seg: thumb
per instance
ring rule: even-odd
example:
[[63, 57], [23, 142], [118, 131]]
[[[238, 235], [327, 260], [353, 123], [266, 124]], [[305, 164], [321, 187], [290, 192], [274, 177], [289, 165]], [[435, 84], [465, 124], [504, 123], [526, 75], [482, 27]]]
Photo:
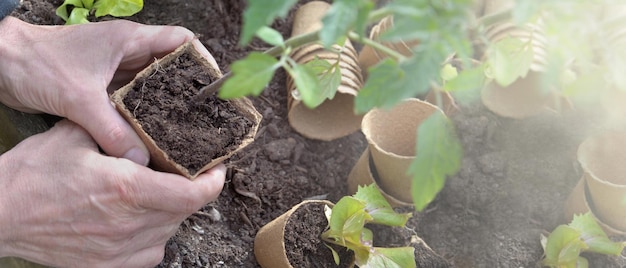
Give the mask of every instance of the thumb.
[[79, 108], [76, 104], [69, 108], [77, 110], [68, 112], [68, 118], [80, 125], [93, 137], [96, 142], [108, 155], [127, 159], [144, 166], [148, 165], [149, 159], [149, 155], [148, 150], [134, 130], [121, 116], [112, 105], [106, 91], [98, 91], [97, 96], [86, 99], [87, 103], [83, 103]]

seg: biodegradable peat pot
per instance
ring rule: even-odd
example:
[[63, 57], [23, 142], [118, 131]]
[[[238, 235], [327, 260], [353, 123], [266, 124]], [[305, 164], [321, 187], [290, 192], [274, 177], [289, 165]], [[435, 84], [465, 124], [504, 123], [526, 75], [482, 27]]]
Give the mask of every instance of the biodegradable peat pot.
[[439, 108], [427, 102], [416, 99], [408, 99], [389, 109], [373, 109], [364, 116], [362, 123], [362, 130], [368, 142], [368, 147], [371, 153], [372, 161], [379, 176], [379, 187], [390, 195], [405, 203], [412, 203], [411, 188], [412, 178], [407, 172], [411, 163], [415, 159], [416, 153], [417, 130], [420, 124]]
[[194, 40], [183, 45], [171, 53], [153, 63], [138, 74], [130, 83], [113, 93], [111, 98], [120, 114], [129, 122], [148, 148], [151, 157], [150, 166], [157, 170], [179, 174], [191, 179], [226, 159], [252, 142], [262, 117], [246, 98], [225, 101], [213, 96], [201, 103], [196, 103], [193, 98], [202, 87], [209, 84], [222, 76], [218, 66], [215, 61], [198, 41]]
[[375, 184], [381, 193], [392, 207], [412, 207], [413, 203], [401, 201], [385, 192], [379, 185], [380, 178], [376, 169], [373, 163], [369, 149], [366, 148], [349, 174], [348, 179], [348, 191], [350, 195], [354, 195], [357, 191], [359, 186], [366, 186], [371, 184]]
[[622, 131], [606, 131], [599, 134], [589, 137], [579, 146], [577, 154], [578, 160], [584, 172], [583, 176], [589, 195], [587, 201], [592, 204], [596, 216], [601, 219], [608, 225], [618, 230], [626, 232], [626, 149], [626, 132]]
[[622, 236], [626, 236], [626, 230], [622, 229], [621, 230], [611, 226], [603, 219], [598, 216], [596, 206], [591, 201], [589, 190], [585, 178], [581, 178], [568, 197], [565, 204], [564, 211], [564, 222], [568, 223], [572, 221], [575, 215], [583, 214], [589, 212], [604, 231], [609, 235]]
[[[393, 42], [385, 42], [380, 40], [380, 35], [391, 28], [393, 28], [393, 16], [387, 16], [371, 28], [369, 38], [380, 43], [386, 47], [395, 51], [405, 56], [409, 57], [413, 55], [411, 48], [418, 45], [420, 41], [412, 40]], [[375, 65], [383, 59], [387, 58], [386, 54], [372, 47], [365, 45], [360, 52], [358, 59], [365, 76], [367, 69]]]
[[254, 243], [254, 251], [255, 257], [260, 266], [266, 268], [320, 267], [353, 267], [354, 254], [342, 247], [334, 247], [340, 255], [340, 266], [335, 265], [332, 253], [321, 240], [321, 235], [328, 224], [324, 211], [324, 206], [335, 206], [332, 202], [325, 200], [308, 200], [295, 205], [288, 211], [264, 226], [257, 232]]
[[[331, 65], [338, 61], [341, 72], [341, 81], [334, 98], [325, 100], [322, 104], [313, 109], [306, 107], [298, 97], [296, 85], [289, 75], [286, 82], [288, 97], [288, 119], [291, 126], [295, 131], [308, 138], [328, 141], [343, 137], [357, 131], [360, 127], [362, 116], [354, 113], [354, 99], [363, 84], [363, 79], [355, 50], [348, 39], [343, 46], [333, 45], [332, 49], [339, 52], [327, 50], [321, 45], [317, 43], [308, 44], [291, 51], [290, 56], [299, 64], [305, 64], [317, 58], [328, 61]], [[327, 2], [312, 1], [301, 6], [295, 13], [292, 32], [292, 36], [309, 33], [322, 28], [322, 18], [331, 6]]]

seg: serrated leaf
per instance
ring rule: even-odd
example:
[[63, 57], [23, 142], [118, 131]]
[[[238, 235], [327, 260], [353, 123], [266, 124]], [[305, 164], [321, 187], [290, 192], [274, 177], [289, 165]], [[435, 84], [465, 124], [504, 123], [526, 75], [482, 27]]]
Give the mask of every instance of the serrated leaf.
[[588, 247], [584, 243], [580, 238], [581, 232], [578, 230], [572, 227], [564, 225], [559, 225], [548, 237], [545, 250], [545, 257], [542, 263], [552, 267], [570, 267], [575, 268], [578, 261], [580, 252]]
[[[84, 8], [84, 6], [83, 1], [79, 0], [65, 0], [62, 5], [57, 8], [56, 11], [56, 15], [60, 17], [66, 22], [70, 19], [69, 18], [71, 11], [68, 14], [68, 8]], [[70, 23], [65, 23], [68, 24]]]
[[137, 13], [142, 10], [143, 6], [143, 0], [99, 0], [95, 2], [94, 7], [96, 9], [95, 16], [98, 17], [109, 15], [117, 17], [131, 16]]
[[321, 42], [325, 47], [329, 47], [336, 43], [341, 37], [346, 35], [356, 22], [358, 18], [358, 12], [354, 12], [359, 9], [359, 0], [336, 0], [332, 5], [322, 20], [324, 26], [319, 34]]
[[365, 223], [371, 221], [372, 218], [364, 211], [365, 204], [359, 200], [349, 196], [343, 196], [333, 207], [329, 225], [330, 226], [329, 230], [325, 231], [322, 236], [330, 239], [338, 244], [352, 249], [361, 245], [361, 237], [363, 233]]
[[321, 104], [326, 98], [321, 91], [320, 81], [318, 80], [317, 75], [311, 68], [305, 65], [295, 64], [291, 68], [286, 70], [290, 73], [289, 74], [293, 79], [297, 90], [303, 103], [309, 108], [314, 108]]
[[609, 255], [620, 255], [624, 248], [624, 243], [615, 242], [611, 241], [591, 214], [589, 212], [582, 215], [575, 215], [569, 226], [578, 230], [581, 234], [580, 238], [588, 247], [587, 251]]
[[253, 95], [258, 96], [271, 80], [275, 72], [280, 66], [275, 58], [266, 54], [256, 52], [252, 52], [246, 57], [233, 63], [231, 67], [232, 77], [226, 80], [224, 84], [219, 91], [219, 97], [225, 99], [237, 98], [249, 95]]
[[87, 19], [88, 13], [89, 15], [89, 10], [85, 8], [80, 8], [76, 7], [74, 8], [73, 8], [67, 21], [66, 22], [67, 25], [81, 24], [90, 23]]
[[404, 226], [410, 217], [412, 216], [411, 213], [406, 213], [402, 214], [395, 212], [388, 202], [374, 184], [371, 184], [367, 186], [358, 186], [358, 189], [356, 193], [353, 197], [360, 200], [365, 203], [365, 211], [372, 216], [372, 223], [382, 224], [389, 226]]
[[276, 30], [272, 28], [265, 26], [264, 26], [257, 30], [256, 34], [260, 39], [269, 44], [275, 46], [280, 46], [280, 47], [284, 46], [284, 40], [282, 34], [280, 33]]
[[387, 248], [374, 247], [372, 251], [370, 252], [369, 257], [366, 263], [357, 263], [358, 266], [362, 268], [378, 268], [382, 267], [389, 268], [416, 268], [414, 253], [415, 248], [411, 247]]
[[240, 45], [244, 46], [248, 44], [258, 29], [264, 26], [268, 26], [276, 17], [285, 17], [290, 9], [298, 0], [248, 0], [246, 9], [243, 15], [243, 28], [240, 39]]
[[529, 41], [524, 41], [516, 38], [508, 37], [497, 42], [491, 46], [488, 51], [488, 60], [490, 71], [495, 81], [500, 85], [504, 87], [509, 86], [519, 78], [521, 77], [525, 77], [529, 70], [532, 62], [534, 53], [533, 52], [532, 46]]
[[413, 175], [411, 191], [416, 210], [421, 211], [431, 202], [443, 187], [445, 183], [446, 176], [453, 175], [459, 170], [462, 157], [462, 148], [455, 131], [452, 123], [441, 111], [437, 110], [431, 115], [418, 127], [418, 131], [416, 147], [416, 156], [409, 169], [409, 173]]
[[306, 63], [305, 65], [310, 68], [317, 78], [319, 82], [319, 88], [315, 90], [318, 92], [314, 95], [319, 97], [319, 99], [315, 99], [311, 104], [315, 107], [320, 104], [327, 99], [333, 99], [339, 86], [341, 82], [341, 71], [338, 62], [331, 64], [330, 62], [316, 58], [313, 60]]

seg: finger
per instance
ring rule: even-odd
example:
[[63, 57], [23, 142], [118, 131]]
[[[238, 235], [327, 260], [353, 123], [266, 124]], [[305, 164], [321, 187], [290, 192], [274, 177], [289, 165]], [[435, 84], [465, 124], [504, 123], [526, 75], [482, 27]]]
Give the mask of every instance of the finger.
[[149, 161], [149, 155], [147, 149], [137, 134], [115, 109], [111, 104], [107, 94], [104, 90], [94, 92], [95, 96], [89, 96], [79, 99], [83, 102], [69, 104], [68, 118], [82, 126], [95, 140], [106, 153], [111, 156], [125, 158], [141, 165], [146, 166]]
[[133, 191], [137, 193], [137, 204], [141, 207], [177, 213], [190, 214], [198, 210], [207, 203], [216, 199], [223, 187], [226, 170], [225, 165], [221, 164], [198, 176], [193, 182], [184, 177], [174, 174], [155, 172], [139, 172], [140, 178], [135, 178], [136, 187]]

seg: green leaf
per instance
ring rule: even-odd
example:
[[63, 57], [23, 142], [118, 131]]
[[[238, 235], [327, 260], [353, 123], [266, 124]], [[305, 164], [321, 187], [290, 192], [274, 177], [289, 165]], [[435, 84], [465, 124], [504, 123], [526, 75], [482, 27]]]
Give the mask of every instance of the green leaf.
[[131, 16], [137, 13], [142, 10], [143, 6], [143, 0], [99, 0], [95, 2], [94, 8], [96, 9], [95, 17], [100, 17], [108, 15], [119, 17]]
[[244, 46], [248, 44], [254, 35], [261, 27], [270, 25], [276, 17], [285, 17], [290, 9], [298, 0], [248, 0], [246, 10], [244, 11], [243, 18], [244, 23], [240, 41], [240, 45]]
[[319, 87], [315, 90], [318, 92], [314, 94], [315, 98], [310, 103], [315, 107], [320, 104], [326, 99], [332, 99], [335, 95], [338, 88], [341, 82], [341, 71], [338, 62], [332, 64], [326, 60], [322, 60], [317, 58], [304, 64], [314, 73], [317, 78], [319, 82]]
[[331, 250], [335, 264], [338, 265], [340, 264], [340, 258], [338, 254], [335, 249], [328, 245], [329, 244], [324, 243], [324, 244], [327, 248]]
[[63, 4], [56, 9], [56, 15], [60, 17], [65, 21], [69, 20], [70, 13], [68, 13], [68, 8], [84, 8], [84, 6], [83, 1], [79, 0], [65, 0]]
[[325, 47], [329, 47], [339, 42], [339, 40], [346, 36], [350, 30], [356, 28], [364, 31], [367, 17], [370, 11], [373, 7], [373, 3], [370, 1], [356, 0], [335, 0], [332, 5], [322, 20], [324, 26], [321, 30], [320, 35], [320, 40]]
[[394, 211], [393, 209], [374, 184], [371, 184], [367, 186], [358, 186], [358, 189], [356, 193], [353, 197], [360, 200], [365, 203], [365, 211], [373, 217], [372, 223], [382, 224], [389, 226], [404, 226], [410, 217], [412, 216], [411, 213], [405, 213], [401, 214]]
[[597, 253], [617, 256], [620, 255], [624, 248], [624, 243], [615, 242], [611, 241], [590, 213], [588, 213], [581, 215], [575, 215], [569, 226], [581, 232], [581, 238], [588, 247], [588, 251]]
[[90, 10], [92, 9], [94, 4], [94, 0], [81, 0], [83, 4], [83, 7]]
[[329, 229], [321, 236], [328, 238], [332, 238], [331, 242], [353, 249], [356, 246], [361, 245], [361, 237], [363, 233], [365, 223], [371, 221], [371, 216], [364, 211], [365, 205], [362, 201], [349, 196], [343, 196], [333, 207], [331, 217], [329, 224]]
[[411, 191], [416, 210], [421, 211], [434, 199], [437, 194], [443, 187], [445, 182], [446, 176], [455, 174], [460, 167], [460, 163], [462, 158], [462, 148], [454, 129], [452, 122], [439, 110], [437, 110], [419, 126], [418, 131], [416, 147], [416, 157], [411, 164], [408, 172], [413, 175]]
[[525, 77], [529, 70], [533, 59], [533, 50], [530, 41], [523, 41], [517, 38], [507, 37], [497, 42], [491, 46], [488, 52], [488, 60], [490, 71], [493, 75], [496, 82], [501, 86], [505, 87], [513, 83], [520, 77]]
[[87, 19], [88, 13], [89, 15], [89, 11], [88, 9], [75, 7], [76, 8], [73, 8], [71, 13], [67, 21], [66, 20], [66, 25], [82, 24], [89, 23]]
[[443, 80], [444, 81], [448, 81], [453, 79], [458, 76], [458, 74], [457, 69], [449, 63], [447, 64], [446, 64], [442, 67], [440, 72], [440, 76]]
[[256, 34], [260, 39], [269, 44], [275, 46], [284, 47], [284, 40], [282, 34], [280, 33], [276, 30], [272, 28], [266, 26], [262, 26], [256, 33]]
[[575, 268], [578, 261], [580, 252], [588, 247], [580, 238], [582, 232], [572, 227], [565, 225], [560, 225], [549, 235], [547, 241], [545, 249], [545, 256], [542, 262], [545, 265], [553, 267], [570, 267]]
[[470, 103], [476, 101], [480, 96], [480, 91], [484, 86], [486, 81], [485, 70], [485, 64], [480, 65], [470, 69], [466, 69], [460, 72], [457, 76], [450, 80], [444, 83], [443, 90], [450, 92], [454, 95], [455, 99], [463, 103]]
[[369, 257], [366, 263], [357, 263], [358, 266], [362, 268], [378, 268], [382, 267], [389, 268], [416, 268], [414, 253], [415, 248], [411, 247], [387, 248], [374, 247], [372, 251], [370, 252]]
[[271, 80], [275, 72], [280, 66], [277, 60], [271, 56], [257, 52], [252, 52], [247, 57], [232, 64], [231, 69], [232, 77], [226, 80], [219, 92], [219, 97], [225, 99], [237, 98], [249, 95], [253, 95], [257, 96], [262, 92], [265, 87]]
[[314, 70], [306, 65], [296, 64], [287, 70], [292, 78], [293, 78], [299, 97], [306, 106], [311, 109], [321, 104], [326, 98], [326, 97], [322, 91], [318, 77]]

